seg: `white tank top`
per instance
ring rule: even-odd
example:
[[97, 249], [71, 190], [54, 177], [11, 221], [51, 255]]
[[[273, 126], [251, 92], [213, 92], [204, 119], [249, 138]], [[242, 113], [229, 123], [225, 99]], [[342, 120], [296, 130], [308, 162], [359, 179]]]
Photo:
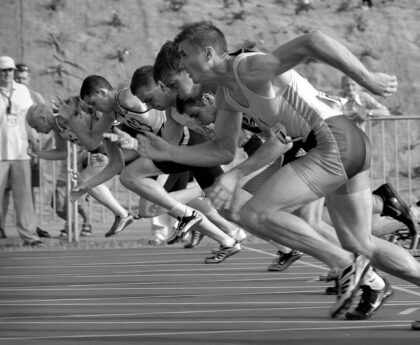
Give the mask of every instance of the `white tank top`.
[[268, 93], [268, 97], [259, 95], [247, 88], [240, 80], [237, 69], [240, 60], [249, 56], [262, 53], [244, 53], [237, 56], [233, 65], [236, 80], [248, 102], [249, 106], [245, 107], [237, 102], [231, 97], [227, 88], [222, 88], [227, 102], [237, 110], [243, 112], [245, 116], [253, 119], [256, 123], [260, 122], [268, 126], [273, 127], [279, 122], [286, 128], [287, 135], [296, 138], [301, 136], [304, 140], [312, 130], [316, 130], [327, 118], [342, 114], [339, 98], [336, 99], [318, 91], [305, 79], [293, 70], [286, 72], [290, 74], [290, 84], [279, 94], [275, 95], [275, 91], [273, 87]]
[[155, 133], [159, 131], [166, 121], [166, 117], [164, 112], [153, 109], [148, 110], [144, 112], [138, 112], [128, 108], [124, 107], [118, 100], [118, 96], [124, 89], [118, 92], [116, 96], [116, 102], [118, 106], [118, 109], [115, 113], [115, 118], [118, 122], [127, 126], [139, 132], [149, 131]]

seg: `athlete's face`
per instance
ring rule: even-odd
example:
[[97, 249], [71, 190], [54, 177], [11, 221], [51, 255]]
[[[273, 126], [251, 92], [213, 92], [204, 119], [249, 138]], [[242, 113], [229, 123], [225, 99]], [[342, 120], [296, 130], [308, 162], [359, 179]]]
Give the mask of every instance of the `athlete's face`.
[[204, 76], [204, 74], [208, 68], [208, 58], [206, 54], [204, 49], [188, 41], [182, 41], [179, 45], [178, 49], [180, 56], [180, 62], [181, 66], [185, 69], [194, 83], [200, 83], [200, 82]]
[[184, 71], [169, 73], [163, 78], [162, 83], [168, 88], [176, 94], [179, 98], [184, 99], [190, 98], [195, 96], [195, 89], [193, 80], [190, 77], [187, 72], [183, 70]]
[[36, 132], [41, 133], [47, 134], [48, 133], [52, 130], [52, 127], [48, 122], [44, 116], [39, 116], [30, 121], [31, 122], [28, 121], [29, 124]]
[[91, 106], [94, 110], [106, 113], [113, 111], [113, 107], [111, 102], [109, 100], [108, 95], [108, 91], [103, 89], [102, 89], [97, 92], [93, 93], [92, 95], [86, 96], [83, 100], [87, 105]]
[[199, 106], [195, 105], [193, 106], [189, 106], [189, 105], [185, 107], [185, 114], [191, 117], [192, 118], [199, 120], [202, 124], [207, 125], [211, 124], [215, 122], [215, 117], [217, 112], [217, 108], [214, 105], [208, 104], [204, 106]]
[[169, 96], [169, 90], [162, 85], [151, 82], [147, 86], [143, 86], [137, 89], [135, 94], [137, 98], [144, 103], [150, 108], [160, 110], [162, 111], [167, 109], [171, 106]]

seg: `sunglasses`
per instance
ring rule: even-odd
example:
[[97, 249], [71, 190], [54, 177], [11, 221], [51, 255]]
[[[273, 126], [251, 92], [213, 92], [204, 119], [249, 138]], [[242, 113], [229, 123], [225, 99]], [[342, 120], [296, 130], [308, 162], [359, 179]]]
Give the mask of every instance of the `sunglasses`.
[[9, 68], [5, 69], [1, 69], [2, 72], [7, 72], [14, 71], [14, 68]]
[[28, 72], [29, 70], [28, 66], [24, 65], [17, 65], [17, 71], [20, 72]]

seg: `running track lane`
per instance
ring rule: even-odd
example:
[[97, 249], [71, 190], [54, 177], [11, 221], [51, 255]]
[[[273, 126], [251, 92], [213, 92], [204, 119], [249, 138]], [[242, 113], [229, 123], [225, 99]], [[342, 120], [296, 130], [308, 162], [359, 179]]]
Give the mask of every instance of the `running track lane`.
[[333, 344], [412, 345], [420, 343], [420, 332], [410, 330], [411, 320], [420, 319], [420, 288], [406, 282], [384, 275], [393, 285], [395, 294], [374, 319], [365, 321], [349, 321], [329, 318], [328, 313], [334, 298], [323, 293], [327, 284], [318, 280], [318, 275], [327, 273], [325, 266], [306, 255], [283, 273], [265, 271], [275, 252], [271, 245], [250, 245], [221, 264], [205, 265], [202, 260], [210, 253], [210, 246], [187, 250], [179, 247], [148, 247], [132, 249], [109, 249], [62, 251], [0, 252], [0, 344], [14, 345], [51, 344], [138, 344], [174, 345], [289, 344]]

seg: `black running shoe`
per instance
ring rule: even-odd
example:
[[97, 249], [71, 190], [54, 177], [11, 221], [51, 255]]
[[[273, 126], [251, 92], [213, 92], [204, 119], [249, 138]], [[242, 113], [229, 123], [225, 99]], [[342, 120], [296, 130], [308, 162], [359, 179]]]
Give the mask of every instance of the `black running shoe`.
[[129, 213], [127, 213], [129, 214], [125, 217], [116, 216], [113, 224], [109, 231], [105, 234], [105, 237], [109, 237], [117, 234], [121, 232], [128, 226], [134, 222], [133, 216]]
[[387, 216], [392, 218], [406, 225], [412, 235], [414, 236], [418, 234], [418, 230], [416, 220], [415, 222], [414, 216], [408, 205], [405, 202], [398, 194], [391, 184], [385, 183], [375, 190], [372, 193], [379, 196], [383, 199], [384, 205], [381, 216]]
[[170, 245], [174, 244], [180, 241], [185, 237], [188, 232], [194, 225], [198, 224], [202, 221], [202, 217], [200, 213], [199, 212], [194, 210], [190, 216], [179, 217], [177, 218], [178, 222], [178, 224], [174, 232], [174, 233], [170, 239], [168, 239], [167, 244]]
[[337, 300], [335, 304], [331, 307], [330, 313], [332, 317], [336, 317], [345, 311], [347, 311], [350, 307], [354, 297], [359, 288], [361, 282], [364, 276], [368, 271], [370, 267], [370, 262], [368, 258], [361, 254], [356, 254], [355, 258], [352, 264], [351, 264], [340, 271], [337, 278], [338, 286]]
[[420, 330], [420, 321], [413, 321], [411, 326], [412, 330]]
[[361, 320], [368, 319], [374, 316], [377, 311], [382, 305], [388, 297], [389, 298], [393, 293], [393, 291], [390, 284], [384, 279], [385, 283], [385, 287], [381, 290], [372, 290], [368, 285], [363, 285], [360, 287], [363, 292], [360, 300], [358, 305], [354, 311], [348, 312], [345, 315], [348, 320]]
[[222, 262], [229, 257], [237, 253], [241, 250], [236, 244], [231, 247], [225, 247], [221, 246], [219, 251], [214, 254], [213, 256], [208, 257], [203, 261], [207, 264], [220, 263]]
[[299, 251], [295, 250], [293, 250], [289, 253], [285, 253], [279, 250], [277, 253], [277, 257], [273, 260], [272, 264], [268, 267], [268, 271], [277, 271], [277, 272], [286, 270], [292, 263], [302, 257], [303, 253]]
[[46, 231], [38, 227], [37, 226], [36, 231], [37, 235], [42, 238], [49, 238], [52, 236], [47, 232], [49, 231]]

